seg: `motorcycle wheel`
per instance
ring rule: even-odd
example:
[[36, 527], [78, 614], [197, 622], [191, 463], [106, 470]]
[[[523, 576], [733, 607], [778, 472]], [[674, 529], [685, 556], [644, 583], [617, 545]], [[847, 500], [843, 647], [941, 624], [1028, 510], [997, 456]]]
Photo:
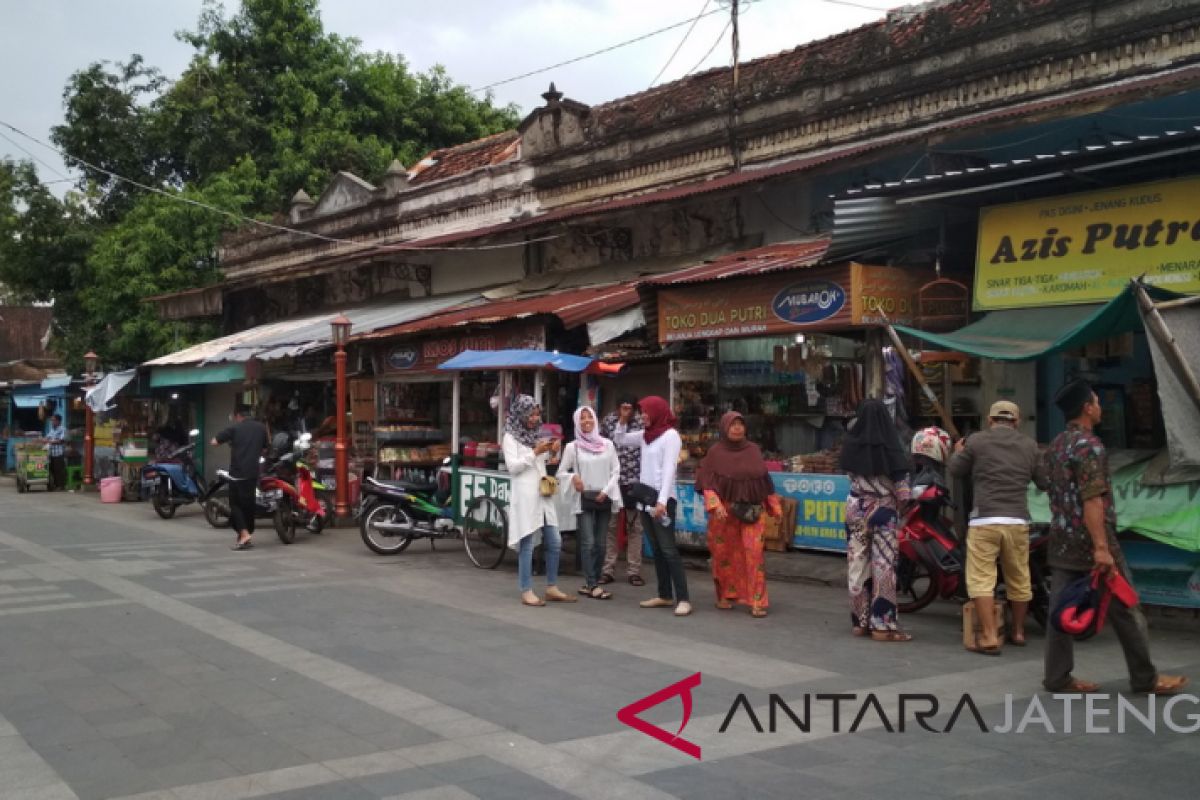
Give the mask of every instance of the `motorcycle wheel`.
[[230, 522], [230, 513], [227, 493], [209, 497], [203, 504], [203, 511], [207, 522], [213, 527], [219, 529], [229, 528]]
[[156, 513], [163, 519], [171, 519], [175, 514], [177, 508], [171, 501], [169, 490], [165, 487], [160, 485], [155, 491], [152, 497], [152, 505]]
[[[360, 534], [365, 545], [374, 552], [381, 555], [395, 555], [404, 551], [413, 540], [412, 531], [414, 523], [408, 512], [396, 505], [382, 504], [374, 507], [360, 522]], [[403, 526], [408, 530], [395, 532], [379, 530], [376, 526], [380, 523], [394, 524]]]
[[274, 527], [281, 542], [287, 546], [295, 541], [296, 521], [291, 502], [285, 497], [279, 500], [274, 512]]
[[912, 613], [925, 608], [936, 599], [938, 592], [938, 585], [930, 571], [923, 563], [911, 561], [902, 554], [897, 557], [896, 573], [898, 610], [903, 613]]
[[503, 560], [507, 546], [507, 518], [504, 509], [489, 497], [481, 496], [472, 500], [467, 507], [462, 522], [462, 535], [465, 549], [469, 558], [476, 567], [483, 569], [495, 569]]

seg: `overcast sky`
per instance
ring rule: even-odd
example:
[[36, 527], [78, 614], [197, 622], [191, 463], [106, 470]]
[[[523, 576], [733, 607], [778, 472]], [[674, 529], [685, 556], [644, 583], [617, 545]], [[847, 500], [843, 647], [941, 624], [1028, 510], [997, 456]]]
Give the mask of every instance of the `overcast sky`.
[[[402, 54], [417, 71], [441, 63], [458, 83], [479, 87], [589, 53], [679, 22], [691, 22], [700, 12], [705, 0], [493, 0], [321, 0], [325, 29], [361, 40], [367, 49]], [[195, 0], [0, 0], [0, 119], [46, 142], [51, 127], [62, 120], [62, 90], [71, 73], [96, 60], [124, 60], [136, 52], [173, 79], [186, 67], [192, 51], [173, 37], [174, 31], [194, 27], [203, 2]], [[687, 25], [586, 60], [494, 88], [496, 101], [516, 103], [525, 113], [541, 103], [540, 96], [552, 79], [567, 96], [591, 105], [647, 89], [682, 40], [683, 44], [659, 82], [676, 79], [695, 69], [728, 65], [731, 57], [725, 0], [709, 0], [704, 12], [721, 11], [699, 19], [685, 42]], [[886, 0], [758, 0], [747, 6], [744, 0], [740, 24], [742, 60], [774, 53], [872, 22], [905, 3]], [[0, 127], [0, 133], [49, 163], [59, 174], [39, 164], [43, 181], [61, 179], [66, 170], [56, 155]], [[0, 136], [0, 156], [27, 157], [15, 144]], [[226, 9], [237, 8], [236, 0], [227, 1]]]

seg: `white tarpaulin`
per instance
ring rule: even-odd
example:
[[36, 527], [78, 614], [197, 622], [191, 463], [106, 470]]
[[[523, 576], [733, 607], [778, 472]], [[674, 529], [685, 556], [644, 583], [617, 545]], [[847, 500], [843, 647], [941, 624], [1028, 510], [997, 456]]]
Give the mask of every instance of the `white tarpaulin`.
[[[1147, 323], [1147, 338], [1153, 359], [1165, 425], [1170, 467], [1200, 467], [1200, 414], [1176, 368]], [[1194, 374], [1200, 375], [1200, 304], [1191, 304], [1160, 310], [1160, 314], [1183, 357]]]
[[587, 323], [589, 341], [591, 345], [603, 344], [613, 340], [624, 334], [644, 326], [646, 322], [642, 309], [636, 305], [623, 311]]
[[137, 373], [136, 368], [124, 371], [107, 374], [93, 387], [86, 392], [85, 401], [94, 413], [102, 413], [110, 409], [117, 395], [135, 378]]

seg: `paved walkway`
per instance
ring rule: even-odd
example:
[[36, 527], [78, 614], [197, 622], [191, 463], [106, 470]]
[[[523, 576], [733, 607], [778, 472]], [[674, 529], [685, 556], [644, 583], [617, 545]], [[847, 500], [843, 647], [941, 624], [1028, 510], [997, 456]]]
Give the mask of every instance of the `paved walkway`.
[[[774, 583], [768, 620], [712, 609], [712, 586], [703, 572], [689, 573], [698, 612], [686, 620], [635, 606], [648, 592], [618, 582], [614, 599], [532, 609], [518, 605], [511, 560], [494, 572], [473, 569], [455, 542], [416, 543], [401, 557], [383, 558], [366, 551], [354, 530], [339, 530], [283, 547], [268, 529], [251, 553], [230, 552], [231, 533], [209, 529], [196, 509], [183, 508], [176, 520], [160, 521], [146, 505], [102, 506], [93, 495], [20, 495], [0, 484], [0, 798], [455, 798], [876, 797], [899, 792], [937, 797], [1067, 797], [1192, 796], [1200, 734], [1171, 731], [1160, 703], [1150, 716], [1147, 698], [1129, 698], [1134, 711], [1157, 720], [1155, 734], [1132, 722], [1125, 736], [1085, 736], [1082, 702], [1064, 716], [1051, 697], [1040, 695], [1056, 730], [1033, 724], [1023, 735], [985, 733], [963, 716], [950, 736], [921, 731], [909, 709], [906, 733], [890, 732], [871, 708], [853, 733], [848, 730], [871, 691], [894, 728], [901, 695], [933, 695], [943, 704], [932, 725], [943, 728], [961, 695], [969, 692], [988, 727], [1003, 724], [1008, 694], [1021, 717], [1038, 689], [1042, 640], [993, 660], [962, 651], [955, 608], [943, 604], [904, 620], [919, 641], [889, 646], [849, 637], [842, 592], [822, 585]], [[703, 675], [683, 737], [703, 748], [700, 762], [619, 723], [617, 709], [699, 671]], [[1102, 680], [1110, 693], [1126, 690], [1119, 649], [1109, 635], [1079, 648], [1081, 675]], [[1200, 639], [1192, 632], [1155, 632], [1154, 651], [1160, 667], [1200, 676]], [[681, 701], [673, 699], [641, 715], [673, 733], [681, 723]], [[1185, 699], [1172, 709], [1175, 728], [1197, 723], [1200, 701]], [[818, 693], [848, 694], [835, 727], [832, 702]], [[739, 695], [754, 710], [761, 733], [743, 707], [722, 726]], [[562, 584], [572, 591], [580, 581], [572, 574]], [[786, 711], [811, 724], [803, 732]]]

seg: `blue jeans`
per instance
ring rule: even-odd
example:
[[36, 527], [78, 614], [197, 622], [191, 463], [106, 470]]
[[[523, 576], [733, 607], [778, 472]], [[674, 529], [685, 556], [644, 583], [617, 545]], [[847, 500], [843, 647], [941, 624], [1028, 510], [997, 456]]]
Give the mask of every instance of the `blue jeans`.
[[[542, 529], [545, 550], [546, 572], [546, 585], [552, 586], [557, 584], [558, 571], [562, 540], [558, 527], [546, 524]], [[532, 562], [534, 542], [534, 534], [532, 533], [520, 539], [518, 554], [518, 573], [519, 589], [523, 592], [532, 590]]]
[[585, 581], [588, 586], [596, 586], [602, 573], [606, 554], [607, 534], [611, 510], [606, 509], [598, 511], [582, 511], [577, 516], [577, 533]]

